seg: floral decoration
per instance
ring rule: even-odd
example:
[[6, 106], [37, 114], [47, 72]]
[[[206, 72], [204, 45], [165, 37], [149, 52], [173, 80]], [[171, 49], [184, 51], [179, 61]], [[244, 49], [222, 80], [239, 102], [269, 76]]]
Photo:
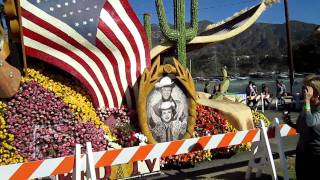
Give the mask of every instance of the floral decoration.
[[123, 147], [130, 147], [139, 145], [144, 140], [143, 138], [138, 136], [137, 133], [139, 133], [137, 126], [137, 121], [133, 121], [135, 116], [133, 112], [129, 112], [128, 108], [124, 106], [123, 106], [119, 108], [110, 108], [100, 109], [98, 110], [98, 114], [102, 121], [108, 125], [113, 133], [115, 134], [118, 140], [116, 142], [122, 146]]
[[5, 119], [4, 118], [3, 112], [5, 111], [6, 105], [2, 102], [0, 100], [0, 166], [9, 164], [18, 163], [24, 162], [24, 158], [20, 155], [18, 153], [15, 147], [11, 145], [14, 139], [14, 135], [9, 133], [8, 133]]
[[270, 121], [268, 117], [264, 114], [261, 112], [256, 111], [252, 111], [253, 119], [255, 127], [258, 128], [260, 127], [260, 120], [263, 120], [265, 124], [265, 126], [269, 126], [270, 125]]
[[94, 151], [106, 150], [108, 142], [104, 137], [104, 132], [102, 129], [98, 128], [92, 123], [82, 123], [79, 120], [70, 109], [67, 104], [63, 102], [61, 98], [56, 97], [54, 93], [47, 90], [40, 86], [34, 81], [30, 81], [23, 84], [17, 94], [8, 103], [5, 115], [8, 125], [8, 131], [14, 135], [15, 137], [13, 144], [21, 155], [29, 160], [35, 160], [58, 157], [66, 156], [74, 153], [74, 148], [76, 143], [80, 143], [85, 147], [85, 142], [91, 142]]
[[83, 122], [91, 122], [95, 124], [97, 128], [102, 128], [112, 141], [115, 141], [115, 137], [111, 132], [107, 125], [102, 122], [97, 114], [95, 109], [91, 101], [91, 99], [87, 91], [83, 85], [79, 81], [75, 80], [72, 76], [67, 74], [63, 72], [59, 73], [62, 74], [51, 72], [49, 68], [44, 68], [44, 65], [35, 63], [32, 67], [27, 69], [26, 75], [22, 81], [25, 82], [31, 81], [35, 81], [44, 88], [48, 90], [53, 92], [55, 96], [61, 97], [65, 103], [69, 106], [72, 112]]

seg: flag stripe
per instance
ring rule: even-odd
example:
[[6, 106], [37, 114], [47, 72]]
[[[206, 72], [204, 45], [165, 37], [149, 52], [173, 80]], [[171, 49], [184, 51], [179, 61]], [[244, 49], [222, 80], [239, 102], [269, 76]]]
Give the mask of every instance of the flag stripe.
[[151, 66], [150, 54], [150, 50], [146, 33], [145, 32], [144, 28], [141, 24], [139, 20], [139, 19], [130, 5], [129, 6], [128, 0], [120, 0], [122, 1], [118, 1], [122, 4], [122, 6], [127, 14], [132, 18], [130, 18], [138, 30], [140, 34], [140, 36], [143, 42], [145, 55], [145, 61], [143, 61], [141, 62], [142, 66], [141, 72], [143, 72], [144, 68], [147, 68]]
[[[121, 77], [119, 71], [119, 66], [117, 61], [110, 50], [103, 44], [103, 42], [98, 39], [96, 41], [97, 48], [98, 47], [110, 61], [113, 67], [118, 86], [122, 97], [125, 95], [124, 90], [122, 86], [122, 82], [120, 77]], [[125, 85], [127, 84], [123, 84]], [[126, 82], [123, 82], [124, 83]]]
[[[114, 45], [120, 52], [121, 53], [121, 57], [123, 57], [125, 66], [124, 70], [126, 79], [128, 83], [127, 88], [128, 86], [129, 90], [128, 93], [130, 94], [131, 100], [134, 99], [135, 95], [132, 91], [132, 81], [131, 72], [130, 67], [132, 67], [130, 63], [130, 58], [124, 46], [120, 41], [118, 38], [110, 28], [106, 25], [104, 21], [100, 20], [98, 25], [99, 29], [105, 37], [108, 36], [110, 40]], [[130, 102], [133, 103], [134, 105], [134, 102]], [[127, 90], [128, 89], [124, 90], [127, 91]], [[104, 40], [103, 38], [102, 40]], [[118, 58], [119, 60], [119, 57]]]
[[[135, 54], [127, 38], [123, 33], [121, 29], [111, 16], [109, 12], [102, 8], [100, 17], [99, 22], [104, 22], [105, 27], [109, 27], [112, 32], [113, 30], [113, 32], [119, 40], [123, 46], [128, 55], [129, 58], [127, 59], [130, 64], [130, 68], [126, 70], [130, 70], [131, 78], [131, 82], [134, 82], [136, 78], [136, 73], [135, 75], [136, 67], [136, 61]], [[99, 25], [99, 29], [101, 29], [100, 27]]]
[[[112, 62], [113, 68], [115, 69], [116, 77], [119, 76], [122, 86], [122, 91], [124, 91], [126, 97], [127, 103], [129, 107], [132, 107], [132, 103], [133, 103], [131, 99], [134, 98], [134, 94], [130, 94], [130, 91], [127, 90], [128, 86], [127, 75], [127, 73], [130, 77], [130, 73], [125, 69], [127, 69], [126, 64], [121, 52], [120, 51], [109, 39], [100, 29], [98, 29], [97, 34], [97, 40], [96, 38], [97, 47], [102, 50], [105, 54]], [[109, 36], [110, 38], [110, 34], [108, 34]], [[121, 87], [120, 84], [119, 87]], [[130, 78], [128, 79], [131, 80]]]
[[100, 31], [101, 31], [103, 35], [109, 38], [109, 39], [120, 52], [124, 60], [126, 73], [126, 78], [128, 82], [128, 86], [132, 86], [131, 76], [130, 69], [130, 58], [125, 48], [118, 38], [110, 28], [106, 25], [104, 21], [100, 20], [99, 21], [98, 27]]
[[[150, 66], [150, 55], [147, 38], [143, 28], [132, 8], [127, 0], [109, 0], [102, 2], [96, 1], [92, 3], [97, 3], [86, 18], [90, 18], [90, 22], [75, 14], [70, 13], [77, 6], [81, 9], [87, 6], [87, 2], [82, 2], [78, 1], [74, 3], [72, 8], [63, 7], [58, 9], [51, 8], [52, 2], [47, 1], [39, 2], [24, 0], [20, 0], [22, 12], [22, 23], [25, 36], [29, 43], [38, 42], [39, 47], [26, 43], [24, 44], [28, 49], [27, 56], [32, 56], [44, 61], [48, 62], [65, 70], [65, 71], [72, 70], [71, 74], [80, 80], [89, 90], [95, 105], [99, 107], [118, 107], [125, 101], [130, 107], [134, 107], [138, 93], [137, 81], [146, 66]], [[52, 52], [59, 53], [62, 57], [58, 56]], [[93, 33], [95, 39], [90, 38]], [[70, 15], [62, 14], [68, 12]], [[71, 63], [61, 57], [68, 59]], [[83, 26], [78, 25], [83, 22]], [[85, 76], [81, 74], [85, 72]]]
[[[134, 38], [130, 31], [126, 25], [128, 22], [127, 21], [123, 21], [124, 19], [125, 18], [121, 18], [115, 10], [107, 0], [104, 7], [105, 10], [109, 12], [110, 16], [114, 19], [119, 19], [119, 21], [117, 21], [118, 26], [121, 27], [120, 29], [125, 36], [128, 40], [129, 44], [130, 44], [133, 51], [135, 56], [136, 62], [136, 76], [134, 77], [138, 77], [140, 73], [140, 53], [138, 49], [138, 47]], [[134, 84], [134, 79], [133, 82]], [[114, 2], [116, 2], [115, 0]]]
[[[47, 22], [39, 18], [30, 12], [25, 9], [22, 9], [22, 15], [27, 19], [36, 24], [38, 24], [45, 28], [48, 31], [52, 32], [52, 33], [57, 35], [76, 48], [83, 52], [95, 62], [97, 63], [98, 67], [103, 68], [101, 69], [105, 70], [104, 66], [101, 62], [98, 57], [87, 48], [83, 46], [85, 43], [81, 44], [76, 40], [66, 33]], [[106, 95], [111, 97], [108, 103], [109, 105], [113, 106], [113, 103], [117, 102], [116, 97], [117, 99], [113, 86], [116, 86], [110, 82], [109, 76], [104, 76], [107, 82], [106, 86], [108, 86], [110, 91], [111, 95], [107, 92], [106, 91]], [[24, 25], [26, 21], [23, 21], [23, 27]], [[121, 99], [121, 95], [120, 98], [118, 99]], [[55, 62], [52, 63], [55, 64]], [[107, 73], [110, 74], [112, 73]]]
[[[123, 14], [127, 14], [130, 18], [131, 16], [131, 20], [138, 30], [141, 38], [143, 42], [145, 55], [145, 60], [141, 62], [141, 72], [140, 76], [138, 76], [136, 80], [139, 81], [142, 73], [143, 73], [144, 69], [150, 67], [151, 63], [150, 56], [150, 51], [147, 36], [145, 32], [144, 28], [141, 24], [137, 16], [132, 8], [129, 4], [127, 0], [122, 0], [118, 1], [118, 0], [114, 2], [119, 2], [126, 13]], [[133, 87], [135, 94], [136, 99], [132, 98], [133, 100], [133, 101], [137, 102], [137, 98], [139, 94], [139, 89], [137, 84], [136, 83]], [[110, 1], [113, 2], [115, 1]], [[132, 29], [134, 28], [129, 28]]]
[[[26, 53], [33, 57], [41, 59], [39, 58], [47, 57], [43, 60], [51, 64], [52, 63], [54, 63], [60, 67], [62, 67], [71, 74], [75, 76], [87, 87], [90, 92], [94, 92], [93, 95], [99, 97], [93, 97], [93, 100], [99, 100], [99, 102], [94, 102], [97, 103], [102, 102], [103, 104], [102, 95], [96, 90], [98, 89], [92, 82], [94, 81], [89, 79], [91, 78], [86, 76], [88, 75], [85, 72], [81, 73], [83, 71], [79, 71], [79, 67], [77, 70], [68, 64], [72, 62], [64, 62], [57, 58], [38, 49], [38, 44], [37, 42], [25, 37], [24, 40], [27, 45], [27, 43], [32, 44], [37, 47], [27, 46], [25, 47], [26, 51]], [[81, 74], [78, 73], [80, 72]]]
[[[92, 77], [97, 86], [101, 93], [102, 91], [103, 93], [103, 89], [97, 78], [95, 74], [92, 70], [90, 66], [82, 59], [71, 51], [64, 47], [66, 47], [67, 46], [62, 46], [45, 37], [30, 30], [24, 27], [23, 32], [25, 36], [25, 37], [29, 37], [29, 38], [39, 42], [43, 44], [48, 46], [49, 45], [53, 48], [67, 55], [71, 58], [75, 60], [80, 63], [83, 67], [83, 68], [87, 70], [88, 74]], [[108, 102], [107, 98], [104, 93], [102, 95], [104, 102]]]

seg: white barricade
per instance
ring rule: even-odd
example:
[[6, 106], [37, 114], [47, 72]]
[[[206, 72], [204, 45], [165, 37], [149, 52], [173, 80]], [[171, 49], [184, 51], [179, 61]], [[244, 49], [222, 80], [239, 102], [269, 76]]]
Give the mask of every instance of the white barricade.
[[[275, 138], [269, 141], [267, 133], [267, 129], [264, 124], [263, 120], [260, 120], [262, 133], [260, 133], [260, 140], [259, 142], [255, 142], [252, 146], [252, 154], [253, 152], [251, 159], [249, 160], [248, 167], [245, 177], [245, 179], [250, 179], [251, 177], [252, 172], [253, 168], [257, 169], [256, 177], [258, 178], [260, 177], [262, 172], [265, 171], [271, 171], [272, 177], [272, 179], [277, 180], [277, 174], [273, 157], [272, 152], [276, 152], [279, 154], [280, 158], [280, 168], [283, 170], [284, 174], [284, 178], [285, 180], [289, 180], [288, 169], [288, 167], [286, 159], [284, 152], [282, 139], [280, 129], [279, 122], [280, 121], [276, 118], [273, 124], [269, 127], [269, 132], [275, 136]], [[270, 145], [272, 144], [278, 147], [273, 151], [272, 150]], [[257, 162], [255, 160], [259, 158], [261, 159]]]
[[[251, 142], [257, 142], [260, 138], [260, 128], [256, 129], [252, 129], [248, 130], [215, 135], [174, 141], [155, 144], [151, 144], [127, 148], [96, 152], [93, 153], [93, 163], [96, 168], [103, 167], [107, 167], [115, 165], [144, 160], [152, 160], [156, 158], [166, 157], [168, 156], [182, 154], [197, 150], [205, 150], [212, 149]], [[59, 174], [63, 174], [72, 172], [74, 165], [74, 156], [65, 156], [67, 157], [56, 158], [23, 163], [0, 166], [0, 179], [25, 179], [38, 178], [50, 176], [55, 176]], [[282, 125], [280, 128], [280, 136], [286, 136], [295, 135], [296, 131], [287, 125]], [[86, 164], [85, 157], [81, 157], [81, 165]], [[79, 165], [76, 165], [76, 170], [81, 169], [81, 171], [85, 170], [84, 166], [79, 167]], [[80, 156], [76, 154], [78, 160]]]

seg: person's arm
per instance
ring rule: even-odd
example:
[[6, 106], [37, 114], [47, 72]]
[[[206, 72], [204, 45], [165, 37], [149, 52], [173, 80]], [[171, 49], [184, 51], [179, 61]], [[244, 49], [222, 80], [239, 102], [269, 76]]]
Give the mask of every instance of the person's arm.
[[317, 112], [312, 114], [311, 111], [306, 111], [305, 113], [306, 123], [308, 127], [312, 127], [316, 126], [320, 124], [320, 112]]

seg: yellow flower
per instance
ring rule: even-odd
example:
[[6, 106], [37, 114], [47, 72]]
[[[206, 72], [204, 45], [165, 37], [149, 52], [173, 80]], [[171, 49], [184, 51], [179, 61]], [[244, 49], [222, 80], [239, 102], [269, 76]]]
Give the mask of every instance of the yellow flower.
[[253, 120], [256, 127], [260, 124], [260, 120], [263, 120], [265, 124], [265, 126], [269, 126], [270, 124], [270, 120], [261, 112], [256, 111], [252, 111], [253, 116]]
[[6, 122], [4, 118], [3, 112], [5, 111], [5, 107], [6, 107], [4, 103], [0, 101], [0, 140], [1, 138], [0, 145], [0, 166], [3, 165], [11, 164], [16, 163], [24, 162], [24, 159], [20, 156], [16, 150], [16, 148], [10, 144], [14, 139], [14, 135], [8, 133], [6, 129]]

